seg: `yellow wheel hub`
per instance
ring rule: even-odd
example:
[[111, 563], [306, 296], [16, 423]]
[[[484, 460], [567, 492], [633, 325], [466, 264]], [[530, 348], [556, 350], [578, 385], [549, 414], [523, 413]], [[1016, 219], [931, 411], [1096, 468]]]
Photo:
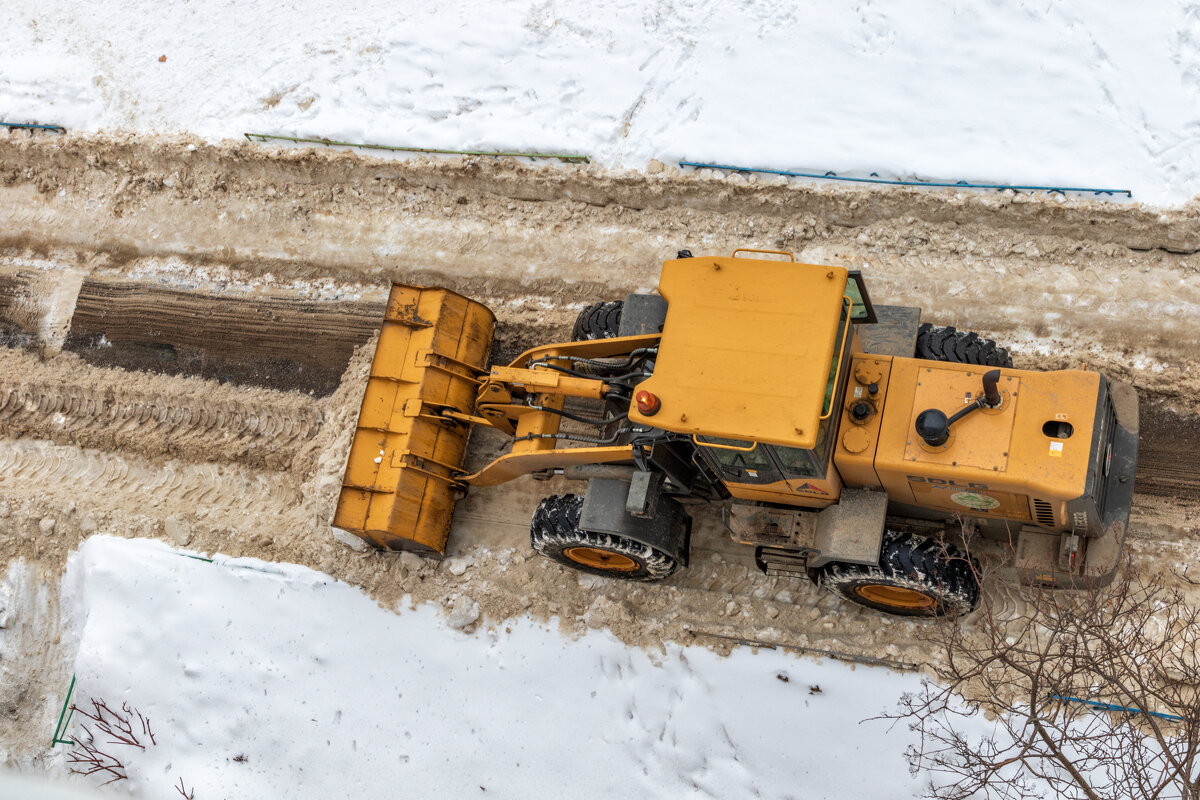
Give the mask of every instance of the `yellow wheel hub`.
[[918, 610], [932, 609], [937, 603], [936, 598], [910, 588], [881, 584], [868, 584], [853, 588], [856, 594], [860, 597], [875, 604], [903, 609]]
[[610, 551], [586, 546], [579, 546], [566, 549], [562, 552], [566, 557], [579, 564], [598, 570], [617, 572], [633, 572], [639, 568], [638, 562], [628, 556]]

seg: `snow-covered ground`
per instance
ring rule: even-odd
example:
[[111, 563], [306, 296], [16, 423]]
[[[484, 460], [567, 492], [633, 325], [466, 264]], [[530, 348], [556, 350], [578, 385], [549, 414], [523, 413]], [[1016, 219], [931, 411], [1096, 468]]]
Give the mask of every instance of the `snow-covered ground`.
[[[86, 709], [95, 697], [118, 709], [125, 702], [148, 718], [158, 744], [142, 749], [113, 745], [101, 748], [125, 762], [129, 787], [144, 797], [166, 797], [180, 780], [199, 797], [635, 797], [909, 798], [919, 793], [924, 777], [911, 778], [902, 754], [913, 735], [902, 725], [872, 719], [919, 685], [913, 675], [796, 657], [782, 652], [738, 650], [726, 659], [702, 648], [670, 646], [662, 654], [630, 649], [603, 632], [573, 642], [526, 619], [470, 633], [449, 630], [433, 606], [385, 611], [356, 589], [304, 568], [246, 560], [200, 561], [150, 541], [93, 537], [70, 559], [63, 602], [77, 641], [75, 703]], [[75, 715], [69, 731], [79, 737], [81, 716]], [[99, 784], [98, 776], [76, 782]], [[71, 747], [57, 746], [60, 759]]]
[[0, 5], [0, 120], [55, 122], [78, 129], [195, 133], [215, 140], [254, 131], [424, 147], [588, 152], [602, 165], [642, 167], [652, 158], [935, 178], [1133, 189], [1135, 199], [1160, 205], [1187, 201], [1200, 191], [1200, 7], [1186, 0], [1150, 4], [1067, 1], [1000, 3], [911, 0], [850, 3], [691, 0], [649, 3], [628, 0], [395, 3], [388, 0], [162, 3], [145, 0], [10, 0]]

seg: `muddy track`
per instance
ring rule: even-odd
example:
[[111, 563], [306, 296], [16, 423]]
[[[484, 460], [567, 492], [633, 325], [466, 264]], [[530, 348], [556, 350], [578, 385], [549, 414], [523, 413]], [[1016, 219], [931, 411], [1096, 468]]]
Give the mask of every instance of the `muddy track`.
[[1135, 486], [1138, 494], [1175, 498], [1200, 510], [1200, 419], [1194, 416], [1182, 414], [1167, 404], [1143, 401], [1141, 408], [1141, 431], [1139, 439], [1139, 460]]
[[45, 362], [28, 353], [0, 350], [0, 435], [11, 439], [34, 438], [98, 449], [129, 451], [149, 456], [169, 456], [190, 461], [236, 462], [252, 468], [276, 470], [289, 468], [301, 446], [315, 435], [324, 417], [316, 401], [304, 396], [261, 391], [253, 392], [203, 381], [174, 381], [146, 376], [134, 379], [123, 371], [90, 368], [67, 357]]
[[[82, 538], [95, 533], [158, 537], [199, 552], [221, 552], [306, 564], [359, 586], [392, 608], [405, 597], [451, 608], [478, 602], [485, 624], [494, 624], [519, 613], [557, 620], [570, 633], [589, 627], [609, 629], [629, 643], [653, 646], [664, 641], [696, 642], [723, 651], [747, 642], [912, 668], [928, 661], [917, 636], [922, 623], [878, 616], [819, 589], [805, 579], [762, 576], [750, 561], [750, 550], [730, 541], [711, 512], [698, 515], [690, 567], [661, 585], [641, 585], [584, 576], [533, 556], [528, 552], [528, 518], [536, 497], [577, 488], [567, 482], [520, 481], [502, 488], [471, 493], [456, 513], [449, 561], [440, 564], [405, 555], [358, 552], [329, 538], [328, 518], [349, 439], [344, 435], [358, 407], [369, 351], [363, 348], [350, 365], [336, 394], [321, 403], [327, 417], [291, 472], [274, 472], [213, 459], [221, 446], [202, 459], [152, 458], [121, 447], [103, 451], [26, 439], [0, 442], [0, 530], [7, 560], [20, 556], [37, 564], [57, 565]], [[1186, 532], [1152, 509], [1135, 512], [1136, 553], [1160, 564], [1198, 544], [1200, 526]], [[119, 396], [125, 372], [84, 367], [112, 382], [109, 389]], [[54, 702], [33, 700], [22, 718], [48, 718]], [[163, 385], [186, 386], [199, 381], [177, 377], [137, 376]], [[156, 418], [129, 419], [130, 435], [142, 426], [156, 427]], [[986, 587], [1003, 609], [1007, 598], [1003, 584]], [[29, 664], [37, 656], [38, 642], [12, 643], [30, 651]], [[271, 392], [220, 386], [203, 381], [211, 390]]]
[[[0, 434], [14, 437], [29, 436], [90, 447], [131, 449], [148, 455], [170, 455], [186, 459], [231, 461], [268, 469], [286, 469], [299, 445], [313, 437], [324, 418], [318, 401], [302, 393], [245, 388], [274, 383], [278, 389], [305, 389], [316, 396], [336, 388], [355, 348], [369, 341], [382, 311], [377, 299], [319, 303], [277, 293], [250, 298], [121, 284], [118, 298], [142, 298], [135, 303], [100, 304], [93, 293], [90, 306], [75, 305], [66, 343], [97, 338], [124, 342], [120, 358], [107, 354], [116, 347], [86, 347], [77, 352], [87, 363], [107, 367], [117, 360], [124, 369], [113, 370], [74, 366], [67, 355], [46, 362], [10, 349], [0, 353]], [[1200, 504], [1200, 415], [1179, 412], [1173, 399], [1143, 394], [1137, 492]], [[562, 336], [573, 314], [560, 308], [539, 313], [537, 319], [500, 307], [495, 361], [502, 363], [528, 345]], [[213, 363], [230, 372], [218, 386], [212, 380], [179, 382], [124, 372], [210, 376]], [[1058, 357], [1017, 354], [1018, 366], [1063, 366]], [[174, 358], [164, 363], [161, 353], [181, 353], [199, 342], [206, 356], [194, 362]], [[302, 371], [270, 372], [261, 365], [280, 362], [269, 354], [292, 354], [287, 363], [304, 366]], [[170, 309], [165, 322], [150, 312], [150, 298]], [[81, 369], [93, 378], [77, 381]], [[326, 341], [321, 347], [311, 346], [314, 338]], [[271, 327], [264, 341], [263, 326]]]
[[[42, 342], [42, 355], [8, 349], [0, 352], [0, 435], [199, 462], [232, 463], [253, 469], [286, 470], [321, 429], [331, 404], [304, 394], [255, 388], [264, 375], [252, 373], [266, 359], [282, 355], [304, 360], [304, 375], [288, 379], [313, 394], [340, 384], [352, 352], [368, 340], [380, 315], [381, 291], [328, 281], [322, 286], [323, 300], [306, 299], [307, 284], [251, 288], [222, 277], [222, 287], [172, 288], [172, 284], [204, 282], [203, 273], [174, 273], [161, 263], [140, 282], [86, 279], [73, 284], [78, 293], [62, 326], [66, 345], [88, 339], [126, 343], [124, 363], [134, 372], [92, 365], [112, 360], [103, 346], [56, 356]], [[1143, 395], [1142, 445], [1137, 482], [1138, 495], [1165, 498], [1181, 504], [1196, 504], [1200, 495], [1200, 416], [1178, 411], [1171, 399]], [[535, 300], [494, 283], [486, 299], [498, 312], [496, 360], [501, 362], [526, 346], [562, 335], [574, 314], [566, 308], [540, 308]], [[39, 306], [36, 290], [62, 295], [52, 271], [24, 272], [10, 286], [8, 305]], [[160, 352], [179, 353], [191, 345], [205, 348], [205, 358], [193, 363], [161, 360]], [[213, 362], [236, 372], [224, 382], [166, 377], [185, 373], [203, 378]], [[1018, 355], [1018, 366], [1060, 366], [1061, 355]], [[308, 474], [312, 455], [306, 451], [297, 464], [299, 479]], [[340, 403], [342, 417], [356, 412], [357, 399]], [[45, 338], [45, 324], [27, 324], [30, 334]], [[351, 396], [362, 389], [349, 385]]]
[[[1005, 195], [838, 189], [662, 170], [648, 175], [486, 161], [374, 161], [343, 153], [280, 152], [168, 140], [9, 139], [0, 145], [0, 356], [0, 553], [54, 579], [69, 551], [88, 535], [153, 536], [190, 549], [304, 564], [359, 586], [390, 608], [408, 598], [451, 606], [478, 602], [485, 626], [522, 613], [558, 621], [567, 631], [604, 627], [632, 645], [696, 640], [725, 650], [740, 638], [915, 664], [924, 661], [913, 623], [866, 612], [799, 579], [763, 576], [711, 515], [698, 515], [690, 568], [660, 585], [644, 586], [580, 575], [528, 554], [528, 520], [539, 496], [579, 489], [570, 483], [522, 481], [470, 494], [456, 509], [447, 562], [361, 551], [333, 540], [328, 523], [365, 381], [369, 349], [389, 280], [445, 285], [487, 303], [498, 315], [494, 362], [563, 334], [581, 304], [655, 286], [659, 263], [681, 246], [711, 254], [753, 245], [793, 250], [801, 260], [863, 268], [875, 301], [922, 306], [927, 320], [982, 332], [1013, 348], [1019, 368], [1092, 367], [1137, 385], [1143, 400], [1141, 452], [1129, 546], [1135, 557], [1166, 571], [1195, 560], [1200, 546], [1200, 353], [1200, 208], [1164, 212], [1135, 206]], [[482, 435], [472, 440], [472, 459], [494, 446]], [[16, 642], [36, 664], [39, 641]], [[6, 745], [23, 733], [0, 727]]]
[[161, 374], [184, 374], [282, 390], [295, 389], [326, 397], [336, 388], [352, 351], [373, 336], [383, 312], [383, 302], [314, 302], [300, 295], [249, 297], [230, 292], [218, 299], [204, 293], [129, 282], [119, 283], [89, 279], [80, 286], [65, 347], [95, 365], [137, 369], [149, 366]]
[[81, 450], [38, 441], [9, 441], [0, 448], [0, 488], [12, 486], [42, 486], [47, 497], [73, 491], [76, 486], [99, 486], [109, 497], [137, 497], [143, 509], [171, 508], [182, 513], [208, 512], [229, 507], [284, 508], [298, 504], [299, 490], [283, 477], [232, 466], [207, 463], [149, 462], [92, 450]]

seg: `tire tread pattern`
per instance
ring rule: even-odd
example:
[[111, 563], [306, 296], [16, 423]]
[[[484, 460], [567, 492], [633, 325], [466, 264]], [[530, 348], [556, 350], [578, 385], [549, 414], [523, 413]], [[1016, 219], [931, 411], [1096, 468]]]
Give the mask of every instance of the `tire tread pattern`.
[[[956, 615], [970, 612], [978, 602], [981, 593], [977, 577], [979, 564], [952, 544], [944, 544], [936, 538], [905, 532], [886, 530], [882, 542], [878, 567], [837, 562], [824, 566], [822, 573], [822, 584], [854, 602], [884, 611], [906, 615]], [[938, 598], [937, 606], [929, 610], [886, 608], [868, 602], [853, 591], [858, 585], [876, 583], [914, 589]]]
[[[549, 496], [540, 501], [532, 517], [530, 533], [532, 548], [541, 555], [576, 570], [607, 577], [641, 581], [655, 581], [668, 577], [679, 569], [680, 563], [672, 557], [652, 547], [614, 535], [580, 530], [578, 526], [584, 498], [573, 494]], [[635, 561], [639, 566], [637, 570], [625, 572], [592, 568], [572, 560], [564, 554], [567, 549], [580, 546], [593, 548], [623, 555]]]
[[930, 323], [922, 323], [918, 329], [915, 357], [927, 360], [1010, 368], [1014, 365], [1007, 349], [997, 346], [995, 341], [979, 337], [977, 333], [957, 330], [954, 326], [935, 326]]
[[572, 341], [584, 341], [600, 339], [615, 338], [619, 335], [620, 323], [624, 304], [622, 300], [597, 302], [587, 306], [579, 313], [572, 331]]

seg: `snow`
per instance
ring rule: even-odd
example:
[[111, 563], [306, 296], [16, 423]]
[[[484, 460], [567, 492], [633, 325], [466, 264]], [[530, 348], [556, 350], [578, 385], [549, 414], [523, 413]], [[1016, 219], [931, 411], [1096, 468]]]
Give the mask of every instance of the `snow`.
[[[910, 777], [902, 752], [913, 736], [904, 726], [870, 718], [894, 706], [901, 693], [918, 689], [916, 676], [800, 658], [778, 651], [738, 649], [727, 659], [702, 648], [671, 645], [662, 653], [643, 653], [597, 631], [573, 642], [527, 619], [469, 633], [449, 630], [433, 605], [386, 611], [356, 589], [306, 568], [242, 559], [196, 560], [155, 541], [92, 537], [71, 558], [64, 581], [64, 604], [77, 641], [75, 703], [87, 708], [89, 698], [102, 698], [112, 706], [128, 703], [149, 718], [158, 744], [141, 751], [113, 746], [128, 766], [128, 787], [142, 797], [167, 797], [179, 779], [198, 796], [323, 798], [404, 796], [516, 798], [527, 797], [914, 797], [925, 779]], [[96, 785], [98, 776], [72, 782]]]
[[385, 0], [165, 3], [148, 0], [6, 0], [0, 11], [0, 120], [54, 122], [87, 131], [190, 132], [215, 141], [251, 131], [421, 147], [582, 152], [606, 166], [644, 168], [650, 159], [700, 161], [857, 174], [1132, 189], [1137, 200], [1164, 205], [1190, 200], [1200, 186], [1200, 11], [1184, 0], [1152, 4], [1065, 2], [994, 3], [930, 0], [844, 4], [755, 0], [645, 4], [631, 0], [562, 0], [399, 4]]

